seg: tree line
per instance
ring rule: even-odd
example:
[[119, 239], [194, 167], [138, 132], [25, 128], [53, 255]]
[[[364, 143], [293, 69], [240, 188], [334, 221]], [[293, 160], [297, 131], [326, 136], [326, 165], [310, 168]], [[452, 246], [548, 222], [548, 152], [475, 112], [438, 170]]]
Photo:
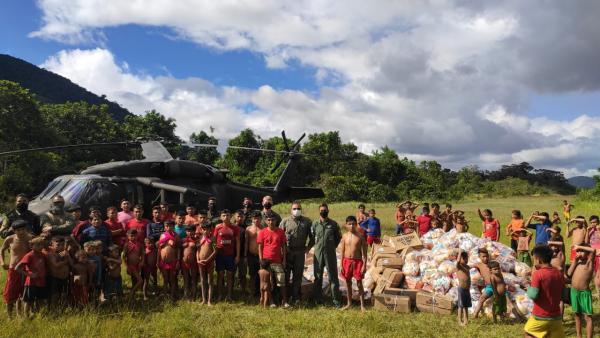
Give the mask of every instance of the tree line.
[[[310, 134], [299, 150], [307, 155], [300, 159], [293, 184], [297, 186], [317, 186], [323, 188], [328, 201], [358, 200], [376, 202], [404, 199], [457, 200], [469, 195], [507, 196], [556, 193], [569, 194], [575, 191], [561, 172], [534, 168], [527, 163], [505, 165], [497, 170], [482, 170], [475, 166], [468, 166], [456, 171], [444, 168], [436, 161], [417, 162], [398, 156], [395, 151], [386, 146], [369, 155], [358, 152], [356, 145], [343, 142], [337, 131]], [[213, 148], [187, 148], [179, 144], [183, 141], [175, 133], [176, 121], [153, 110], [141, 115], [127, 115], [122, 122], [112, 118], [106, 105], [95, 105], [84, 102], [70, 102], [58, 104], [41, 103], [34, 95], [14, 82], [0, 80], [0, 151], [14, 150], [57, 145], [109, 142], [161, 138], [173, 156], [206, 163], [229, 171], [227, 175], [233, 181], [260, 186], [273, 186], [285, 166], [272, 171], [281, 154], [228, 149], [222, 156]], [[28, 153], [1, 159], [0, 200], [5, 201], [19, 192], [35, 195], [54, 177], [65, 174], [74, 174], [88, 166], [105, 162], [141, 158], [140, 149], [114, 149], [96, 148], [51, 152]], [[282, 137], [262, 138], [249, 128], [228, 141], [230, 145], [279, 150], [285, 150]], [[218, 140], [211, 131], [200, 130], [189, 136], [188, 142], [217, 144]]]

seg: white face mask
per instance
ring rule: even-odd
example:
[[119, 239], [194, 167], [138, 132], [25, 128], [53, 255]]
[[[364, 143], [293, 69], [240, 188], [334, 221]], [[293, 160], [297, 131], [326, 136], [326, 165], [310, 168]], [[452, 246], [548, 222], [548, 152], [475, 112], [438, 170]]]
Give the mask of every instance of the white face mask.
[[302, 210], [292, 210], [292, 214], [294, 217], [298, 217], [302, 215]]

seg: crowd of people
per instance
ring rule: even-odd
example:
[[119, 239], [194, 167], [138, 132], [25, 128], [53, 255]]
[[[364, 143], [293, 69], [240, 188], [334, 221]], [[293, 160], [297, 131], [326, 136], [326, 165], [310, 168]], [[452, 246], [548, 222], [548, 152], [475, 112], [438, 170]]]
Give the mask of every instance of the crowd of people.
[[[239, 286], [241, 296], [255, 299], [263, 307], [287, 307], [302, 300], [301, 287], [307, 254], [313, 249], [314, 282], [311, 299], [318, 304], [323, 304], [323, 280], [327, 275], [333, 306], [342, 307], [338, 274], [324, 271], [338, 271], [336, 249], [341, 253], [340, 275], [347, 283], [346, 308], [352, 305], [352, 279], [357, 283], [361, 308], [364, 312], [362, 280], [366, 272], [369, 247], [382, 242], [381, 223], [375, 211], [360, 204], [355, 216], [348, 216], [341, 227], [329, 217], [329, 206], [324, 203], [319, 206], [319, 217], [314, 221], [303, 215], [301, 202], [291, 203], [290, 215], [284, 218], [272, 210], [273, 201], [270, 196], [263, 197], [260, 210], [253, 210], [253, 202], [245, 197], [240, 210], [216, 210], [216, 198], [209, 198], [206, 210], [199, 210], [192, 204], [173, 214], [167, 204], [152, 206], [150, 219], [144, 219], [144, 207], [123, 199], [118, 207], [91, 208], [83, 221], [80, 207], [71, 205], [67, 211], [62, 196], [54, 196], [49, 212], [39, 217], [28, 210], [28, 198], [23, 194], [16, 196], [16, 207], [3, 219], [0, 235], [5, 238], [0, 253], [0, 263], [7, 272], [4, 296], [9, 316], [21, 312], [28, 316], [43, 304], [80, 307], [123, 299], [122, 265], [131, 279], [130, 300], [140, 296], [145, 300], [157, 294], [167, 295], [173, 300], [184, 299], [210, 305], [215, 301], [232, 300], [234, 284]], [[528, 296], [535, 302], [532, 314], [525, 327], [526, 336], [545, 337], [548, 332], [561, 337], [564, 303], [572, 305], [578, 337], [585, 322], [587, 336], [592, 337], [592, 295], [589, 285], [593, 280], [600, 291], [599, 255], [600, 241], [599, 217], [591, 216], [586, 220], [583, 216], [571, 217], [572, 205], [565, 201], [563, 207], [567, 237], [572, 238], [570, 260], [566, 262], [565, 246], [560, 227], [562, 221], [557, 213], [535, 212], [525, 220], [519, 210], [514, 210], [505, 230], [518, 261], [533, 267]], [[395, 216], [396, 234], [416, 233], [422, 237], [433, 229], [467, 233], [469, 226], [463, 211], [452, 209], [452, 205], [446, 204], [443, 212], [437, 203], [419, 205], [410, 201], [398, 203]], [[507, 289], [498, 263], [490, 258], [482, 247], [479, 251], [480, 262], [473, 265], [487, 283], [473, 313], [477, 317], [486, 299], [493, 298], [494, 319], [506, 313]], [[472, 306], [469, 292], [471, 284], [467, 252], [461, 252], [457, 261], [459, 323], [466, 326], [468, 319], [467, 308]], [[502, 233], [500, 223], [489, 209], [476, 211], [482, 222], [482, 237], [499, 242]], [[530, 245], [534, 235], [531, 230], [535, 230], [535, 246]], [[159, 288], [159, 273], [163, 282]]]

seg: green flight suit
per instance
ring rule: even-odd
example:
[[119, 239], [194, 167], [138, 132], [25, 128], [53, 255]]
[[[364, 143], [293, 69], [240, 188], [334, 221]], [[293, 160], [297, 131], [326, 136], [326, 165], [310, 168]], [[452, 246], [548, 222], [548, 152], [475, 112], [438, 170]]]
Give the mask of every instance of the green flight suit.
[[305, 261], [305, 254], [314, 244], [314, 237], [312, 231], [312, 221], [308, 218], [304, 216], [295, 217], [289, 216], [280, 222], [280, 227], [285, 231], [287, 242], [286, 267], [286, 280], [288, 283], [292, 274], [291, 297], [295, 300], [299, 300]]
[[324, 267], [327, 267], [328, 275], [333, 302], [335, 306], [339, 306], [341, 297], [339, 289], [339, 284], [336, 253], [336, 249], [341, 240], [341, 231], [339, 226], [335, 221], [328, 218], [324, 220], [318, 219], [313, 222], [312, 229], [315, 238], [314, 253], [314, 274], [313, 299], [318, 303], [322, 302], [322, 288]]
[[48, 212], [40, 217], [40, 221], [43, 233], [45, 227], [52, 229], [47, 233], [50, 235], [55, 235], [66, 236], [70, 235], [72, 231], [75, 226], [75, 220], [69, 215], [63, 212], [59, 214], [53, 214]]

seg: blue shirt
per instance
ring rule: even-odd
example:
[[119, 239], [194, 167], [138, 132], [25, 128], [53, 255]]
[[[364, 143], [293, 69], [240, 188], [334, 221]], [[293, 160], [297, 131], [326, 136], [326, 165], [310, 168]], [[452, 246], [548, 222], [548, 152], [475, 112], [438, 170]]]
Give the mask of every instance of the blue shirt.
[[103, 246], [104, 253], [108, 248], [108, 246], [112, 244], [112, 239], [111, 234], [107, 227], [103, 224], [97, 228], [93, 226], [90, 226], [83, 230], [81, 234], [81, 245], [89, 241], [93, 241], [97, 240], [102, 242]]
[[160, 236], [164, 231], [164, 224], [160, 222], [157, 223], [151, 222], [146, 225], [146, 237], [153, 239], [154, 241], [155, 242], [159, 240]]
[[381, 235], [381, 227], [379, 219], [375, 217], [370, 217], [364, 221], [360, 224], [361, 228], [362, 228], [367, 231], [367, 236], [376, 237], [380, 237]]
[[174, 230], [175, 233], [182, 239], [186, 238], [186, 227], [188, 227], [184, 224], [180, 226], [179, 225], [175, 225]]
[[530, 224], [526, 227], [528, 228], [537, 230], [536, 231], [535, 242], [536, 245], [546, 245], [550, 238], [549, 232], [545, 230], [551, 227], [551, 223], [548, 221], [543, 222], [545, 223]]

